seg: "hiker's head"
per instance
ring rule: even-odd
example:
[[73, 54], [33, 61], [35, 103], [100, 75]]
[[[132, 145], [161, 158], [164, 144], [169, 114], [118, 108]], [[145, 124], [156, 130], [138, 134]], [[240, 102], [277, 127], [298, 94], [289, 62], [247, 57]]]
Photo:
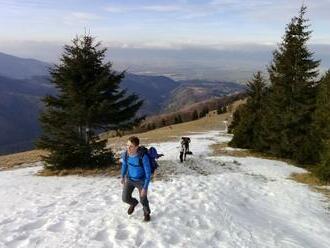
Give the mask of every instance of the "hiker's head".
[[130, 136], [127, 142], [127, 150], [128, 154], [136, 154], [139, 146], [139, 138], [135, 136], [131, 136], [131, 138]]

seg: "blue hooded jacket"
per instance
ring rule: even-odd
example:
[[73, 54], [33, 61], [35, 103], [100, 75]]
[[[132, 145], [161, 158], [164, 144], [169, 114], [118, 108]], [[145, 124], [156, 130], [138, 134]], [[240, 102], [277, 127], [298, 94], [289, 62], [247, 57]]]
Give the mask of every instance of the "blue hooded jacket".
[[127, 156], [127, 162], [126, 164], [125, 157], [125, 152], [121, 155], [122, 160], [121, 175], [123, 179], [126, 175], [127, 175], [129, 179], [133, 180], [134, 181], [144, 181], [143, 189], [147, 189], [151, 179], [151, 170], [148, 156], [144, 155], [142, 159], [143, 165], [143, 167], [140, 166], [139, 161], [140, 156], [137, 154], [133, 156]]

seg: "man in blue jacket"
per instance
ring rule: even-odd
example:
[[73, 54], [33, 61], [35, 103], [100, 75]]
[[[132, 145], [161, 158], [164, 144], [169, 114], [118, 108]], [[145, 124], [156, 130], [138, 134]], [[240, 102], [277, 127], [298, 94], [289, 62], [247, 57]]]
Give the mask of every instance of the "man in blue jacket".
[[144, 155], [139, 152], [139, 138], [134, 136], [133, 136], [128, 139], [127, 144], [127, 151], [123, 154], [122, 159], [121, 178], [122, 176], [121, 182], [123, 186], [122, 201], [130, 205], [127, 212], [130, 216], [133, 213], [135, 208], [139, 201], [131, 196], [135, 187], [139, 190], [140, 201], [143, 206], [144, 216], [144, 221], [150, 221], [150, 209], [148, 200], [147, 195], [148, 187], [151, 177], [151, 170], [148, 156]]

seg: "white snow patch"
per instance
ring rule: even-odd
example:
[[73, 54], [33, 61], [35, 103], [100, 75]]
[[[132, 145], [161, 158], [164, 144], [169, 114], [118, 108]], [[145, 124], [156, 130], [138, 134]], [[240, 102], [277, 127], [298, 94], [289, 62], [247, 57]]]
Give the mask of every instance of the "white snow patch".
[[241, 158], [225, 156], [213, 157], [209, 150], [209, 145], [228, 139], [227, 134], [216, 132], [210, 132], [191, 135], [191, 150], [194, 154], [182, 165], [178, 160], [180, 136], [177, 142], [170, 142], [155, 144], [159, 152], [166, 155], [160, 159], [160, 172], [169, 174], [166, 180], [153, 182], [150, 186], [149, 199], [152, 212], [151, 223], [142, 223], [143, 213], [140, 204], [132, 216], [127, 216], [127, 205], [121, 202], [121, 186], [118, 178], [69, 176], [63, 177], [39, 177], [34, 175], [41, 167], [0, 172], [0, 247], [142, 247], [292, 247], [325, 248], [330, 247], [330, 220], [327, 199], [321, 194], [313, 191], [307, 186], [286, 178], [293, 172], [302, 172], [303, 170], [282, 162], [251, 157]]
[[225, 147], [224, 150], [229, 151], [245, 151], [246, 149], [237, 148], [229, 147]]
[[251, 157], [243, 157], [221, 156], [217, 156], [215, 157], [209, 157], [209, 159], [226, 163], [232, 163], [242, 165], [240, 168], [241, 170], [246, 172], [264, 176], [270, 178], [285, 178], [289, 177], [293, 173], [307, 173], [306, 169], [299, 168], [280, 161]]

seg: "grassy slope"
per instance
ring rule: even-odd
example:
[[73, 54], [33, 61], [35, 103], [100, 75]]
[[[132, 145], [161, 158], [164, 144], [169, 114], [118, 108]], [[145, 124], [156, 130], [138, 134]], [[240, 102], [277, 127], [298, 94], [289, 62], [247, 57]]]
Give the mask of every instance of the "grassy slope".
[[[199, 132], [211, 130], [223, 130], [225, 127], [223, 121], [226, 119], [231, 120], [232, 112], [223, 114], [208, 116], [198, 120], [174, 125], [168, 126], [143, 133], [136, 134], [141, 140], [141, 144], [156, 143], [168, 141], [177, 141], [178, 137], [186, 135], [192, 132]], [[41, 156], [46, 154], [46, 152], [41, 150], [35, 150], [31, 151], [25, 152], [2, 156], [0, 156], [0, 170], [6, 169], [10, 169], [15, 167], [20, 168], [24, 164], [34, 163], [41, 160]], [[281, 160], [290, 164], [295, 164], [289, 160], [285, 160], [249, 150], [234, 150], [230, 151], [226, 150], [227, 144], [222, 143], [220, 144], [216, 144], [211, 147], [215, 155], [223, 155], [243, 157], [251, 156], [270, 159]], [[322, 184], [319, 180], [310, 173], [305, 173], [303, 174], [296, 174], [292, 175], [293, 179], [299, 182], [317, 186]], [[111, 138], [108, 139], [108, 144], [115, 152], [124, 147], [130, 134], [126, 136]], [[99, 174], [98, 170], [84, 171], [78, 169], [72, 172], [68, 171], [64, 171], [58, 172], [58, 175], [74, 174], [85, 175]], [[105, 173], [112, 175], [118, 174], [118, 164], [115, 168], [111, 168]], [[238, 101], [233, 104], [233, 111], [235, 111], [236, 107], [244, 101]], [[326, 194], [330, 196], [329, 190], [325, 190]], [[45, 171], [45, 176], [48, 174]], [[52, 173], [48, 175], [53, 175]]]
[[[178, 140], [178, 137], [182, 136], [187, 135], [192, 132], [198, 132], [210, 130], [220, 130], [225, 128], [223, 121], [227, 118], [230, 119], [230, 113], [225, 113], [225, 114], [209, 116], [198, 120], [164, 127], [153, 130], [147, 132], [136, 134], [140, 139], [141, 144], [155, 143]], [[120, 137], [110, 138], [109, 137], [108, 142], [109, 146], [115, 151], [119, 149], [125, 145], [129, 136], [133, 135], [132, 134]]]
[[[141, 140], [141, 144], [174, 140], [178, 140], [178, 137], [189, 133], [190, 132], [197, 132], [211, 130], [217, 130], [224, 129], [224, 125], [223, 121], [227, 118], [230, 120], [231, 113], [225, 113], [225, 114], [209, 116], [198, 120], [174, 125], [168, 126], [150, 131], [143, 133], [136, 134]], [[31, 151], [18, 153], [2, 156], [0, 156], [0, 169], [9, 169], [19, 165], [33, 163], [41, 160], [41, 156], [46, 154], [46, 152], [41, 150], [33, 150]], [[108, 141], [109, 146], [116, 151], [125, 145], [129, 134], [128, 136], [109, 138]], [[242, 101], [237, 101], [239, 102], [234, 103], [234, 107], [240, 104]]]

